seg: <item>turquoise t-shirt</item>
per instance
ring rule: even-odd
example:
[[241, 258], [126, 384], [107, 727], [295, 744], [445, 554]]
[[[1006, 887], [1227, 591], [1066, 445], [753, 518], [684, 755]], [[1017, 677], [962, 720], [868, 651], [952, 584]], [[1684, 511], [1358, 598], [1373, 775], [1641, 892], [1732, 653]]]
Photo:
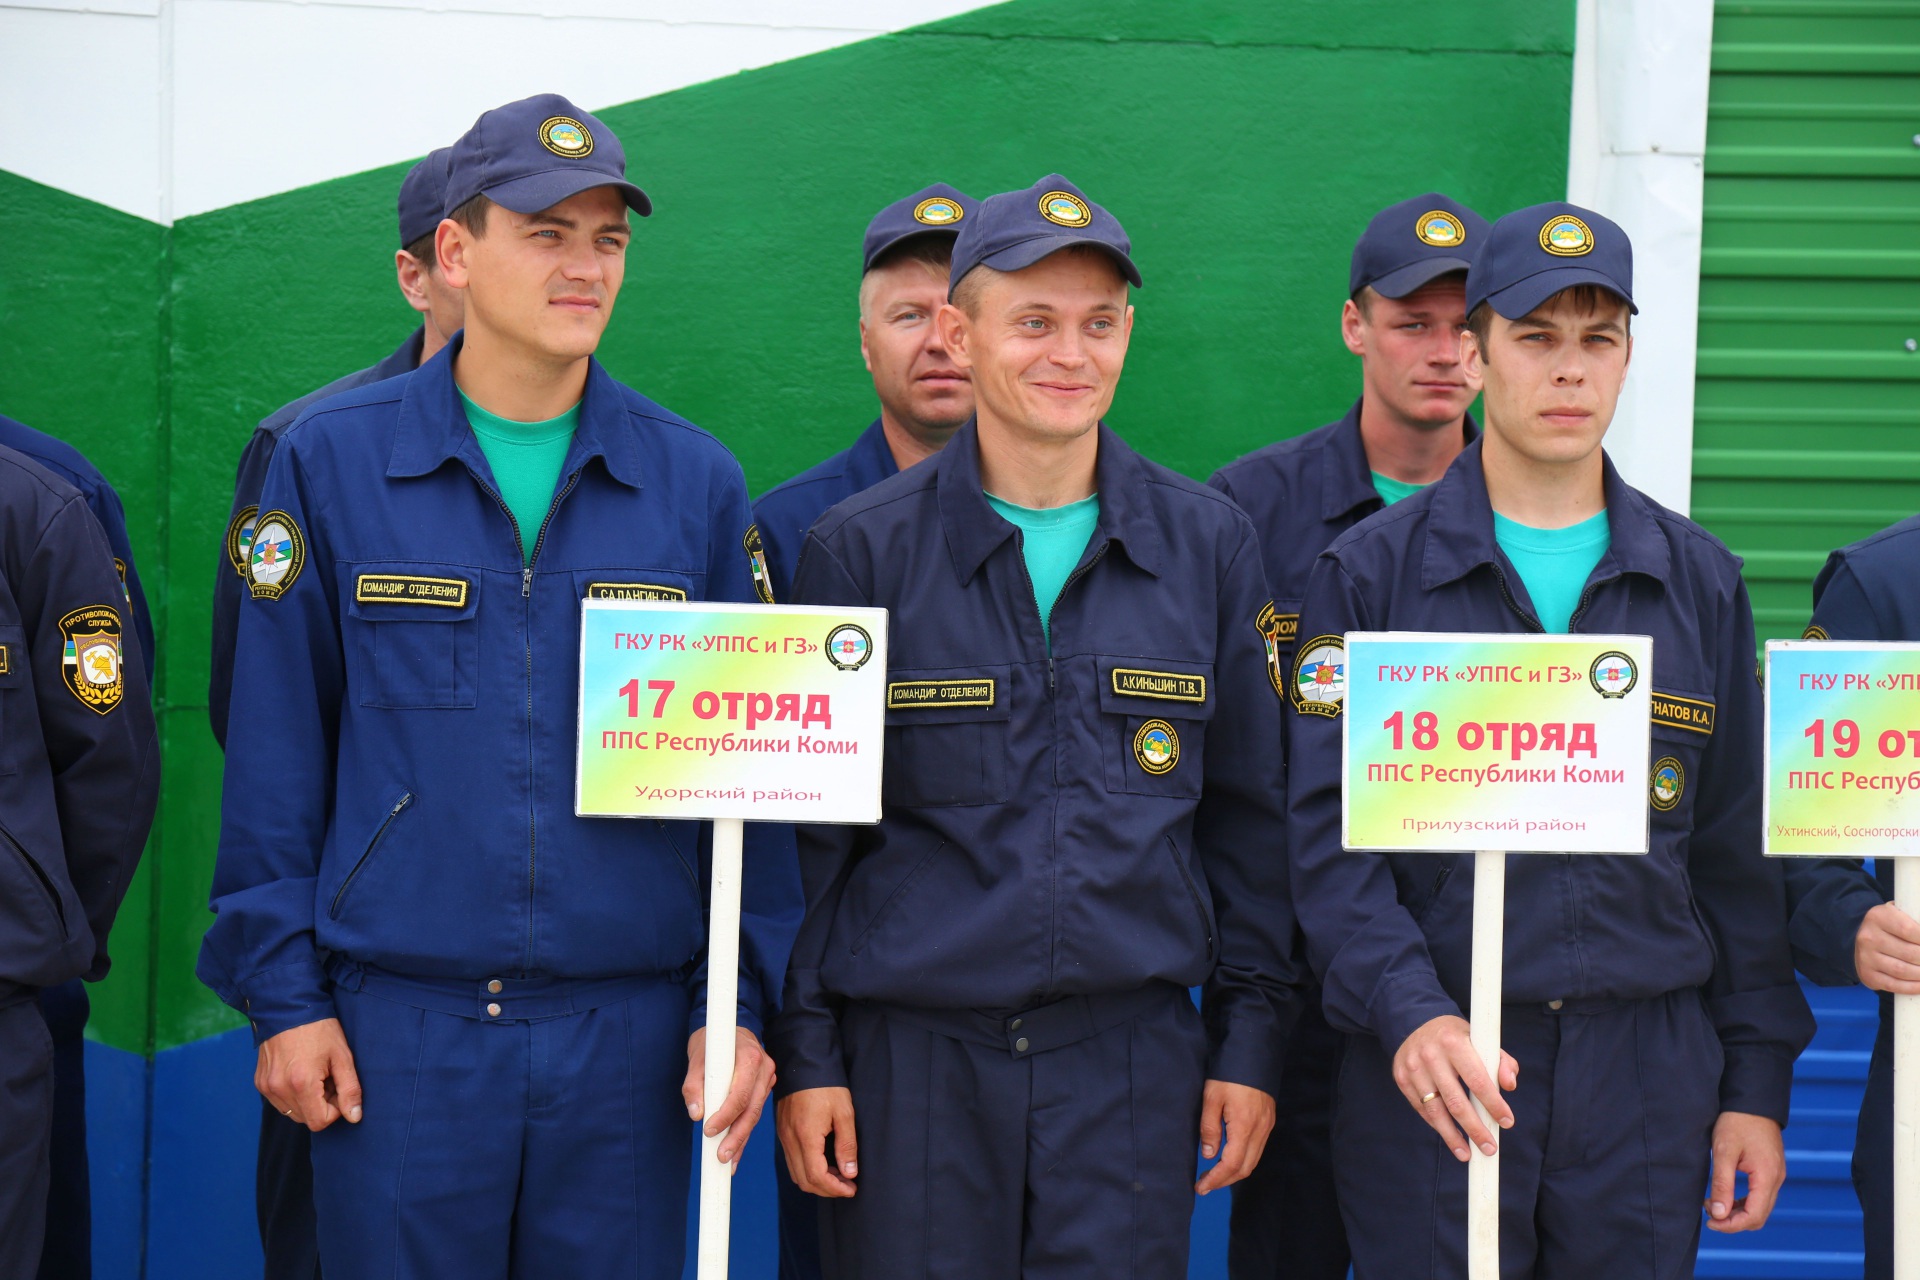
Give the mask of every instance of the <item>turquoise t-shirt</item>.
[[1566, 633], [1582, 592], [1591, 573], [1611, 545], [1611, 532], [1606, 510], [1584, 521], [1559, 529], [1540, 529], [1518, 523], [1494, 512], [1496, 540], [1518, 572], [1534, 604], [1536, 615], [1547, 632]]
[[539, 532], [550, 509], [562, 467], [579, 419], [580, 407], [577, 403], [558, 417], [538, 422], [521, 422], [502, 418], [481, 407], [461, 392], [467, 417], [504, 500], [520, 532], [524, 561], [530, 564]]
[[1390, 506], [1422, 490], [1426, 485], [1399, 481], [1376, 471], [1371, 473], [1374, 488], [1385, 504]]
[[1023, 553], [1044, 632], [1050, 645], [1050, 612], [1065, 584], [1081, 557], [1097, 525], [1099, 510], [1098, 494], [1054, 509], [1031, 509], [1009, 503], [991, 494], [985, 495], [990, 505], [1000, 515], [1023, 531]]

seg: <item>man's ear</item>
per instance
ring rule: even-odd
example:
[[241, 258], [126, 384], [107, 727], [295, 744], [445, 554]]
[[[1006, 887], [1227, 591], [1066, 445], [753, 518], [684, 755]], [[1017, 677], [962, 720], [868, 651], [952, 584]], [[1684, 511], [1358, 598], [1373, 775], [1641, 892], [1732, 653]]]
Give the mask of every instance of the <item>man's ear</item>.
[[1475, 383], [1484, 382], [1484, 358], [1477, 335], [1471, 330], [1463, 330], [1459, 337], [1460, 347], [1460, 362], [1467, 377]]
[[430, 312], [433, 303], [428, 288], [428, 270], [414, 256], [403, 249], [396, 251], [395, 262], [398, 287], [410, 306], [417, 312], [424, 315]]
[[1350, 298], [1343, 303], [1341, 318], [1341, 333], [1344, 344], [1351, 353], [1357, 356], [1365, 355], [1363, 328], [1366, 322], [1357, 304]]
[[963, 372], [969, 371], [974, 367], [968, 345], [969, 329], [969, 318], [963, 310], [951, 303], [944, 303], [934, 317], [941, 344], [956, 366]]
[[448, 285], [457, 289], [466, 288], [469, 282], [469, 258], [471, 247], [471, 232], [453, 219], [443, 219], [435, 231], [435, 251], [439, 267]]
[[873, 370], [872, 360], [868, 346], [868, 330], [866, 318], [863, 314], [858, 321], [858, 326], [860, 337], [860, 351], [864, 366], [870, 375]]

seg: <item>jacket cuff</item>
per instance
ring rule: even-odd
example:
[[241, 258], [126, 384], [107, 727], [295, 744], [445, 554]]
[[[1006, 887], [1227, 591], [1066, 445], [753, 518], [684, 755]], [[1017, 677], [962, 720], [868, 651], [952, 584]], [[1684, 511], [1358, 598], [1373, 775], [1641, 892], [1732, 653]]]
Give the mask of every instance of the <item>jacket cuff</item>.
[[1789, 939], [1796, 968], [1819, 986], [1856, 985], [1859, 981], [1854, 961], [1854, 946], [1865, 915], [1885, 900], [1871, 883], [1851, 884], [1822, 905], [1820, 910], [1796, 909], [1789, 922]]
[[1725, 1058], [1720, 1085], [1720, 1111], [1754, 1114], [1773, 1120], [1784, 1128], [1788, 1124], [1793, 1070], [1793, 1055], [1781, 1047], [1766, 1045], [1737, 1045], [1724, 1047]]
[[315, 957], [311, 963], [303, 962], [260, 971], [239, 987], [234, 1006], [248, 1018], [256, 1047], [284, 1031], [338, 1016], [331, 993], [331, 984]]
[[1435, 1018], [1445, 1016], [1464, 1017], [1460, 1007], [1442, 988], [1436, 974], [1429, 970], [1420, 970], [1389, 978], [1382, 982], [1369, 1008], [1370, 1022], [1390, 1059], [1411, 1034]]
[[[765, 1044], [764, 1025], [757, 1009], [743, 999], [736, 1008], [736, 1021], [738, 1026], [751, 1032]], [[690, 1006], [688, 1024], [689, 1035], [707, 1026], [708, 1012], [706, 994], [703, 989], [694, 993]]]
[[1284, 1036], [1277, 1033], [1277, 1029], [1264, 1021], [1241, 1018], [1208, 1023], [1210, 1047], [1206, 1078], [1258, 1089], [1277, 1099], [1281, 1096], [1284, 1059]]
[[826, 1087], [849, 1087], [840, 1042], [837, 1021], [830, 1016], [817, 1014], [799, 1014], [789, 1011], [777, 1016], [770, 1030], [770, 1053], [776, 1065], [777, 1077], [774, 1094], [777, 1099], [803, 1090]]

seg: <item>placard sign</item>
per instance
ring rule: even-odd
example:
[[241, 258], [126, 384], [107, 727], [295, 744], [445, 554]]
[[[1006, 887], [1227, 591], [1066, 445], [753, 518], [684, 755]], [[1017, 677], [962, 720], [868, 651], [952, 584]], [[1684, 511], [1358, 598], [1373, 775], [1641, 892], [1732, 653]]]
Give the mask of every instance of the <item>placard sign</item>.
[[1343, 844], [1353, 850], [1645, 853], [1648, 847], [1651, 638], [1642, 636], [1349, 633], [1342, 667], [1329, 675], [1345, 685]]
[[1765, 716], [1766, 767], [1764, 851], [1771, 856], [1856, 857], [1920, 856], [1920, 645], [1905, 643], [1771, 641], [1766, 645]]
[[585, 817], [738, 818], [753, 821], [872, 823], [879, 821], [886, 659], [886, 610], [609, 599], [583, 601], [576, 812]]

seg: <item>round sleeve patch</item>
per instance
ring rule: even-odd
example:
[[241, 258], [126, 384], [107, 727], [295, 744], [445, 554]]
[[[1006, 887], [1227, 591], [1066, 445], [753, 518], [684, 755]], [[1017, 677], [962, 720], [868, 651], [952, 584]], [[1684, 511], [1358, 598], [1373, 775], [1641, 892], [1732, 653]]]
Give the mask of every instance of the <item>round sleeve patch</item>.
[[88, 605], [65, 614], [57, 623], [63, 642], [63, 682], [81, 703], [101, 715], [109, 713], [121, 702], [124, 690], [121, 616], [111, 605]]
[[304, 539], [294, 519], [287, 513], [275, 510], [259, 515], [249, 544], [247, 578], [250, 594], [256, 599], [277, 599], [290, 589], [303, 569], [306, 557]]
[[1341, 713], [1347, 687], [1346, 654], [1343, 636], [1323, 635], [1313, 638], [1301, 646], [1295, 662], [1292, 685], [1292, 701], [1300, 713], [1334, 717]]
[[258, 506], [250, 504], [240, 509], [234, 516], [226, 533], [225, 546], [229, 560], [237, 574], [244, 580], [249, 579], [251, 546], [258, 515]]

